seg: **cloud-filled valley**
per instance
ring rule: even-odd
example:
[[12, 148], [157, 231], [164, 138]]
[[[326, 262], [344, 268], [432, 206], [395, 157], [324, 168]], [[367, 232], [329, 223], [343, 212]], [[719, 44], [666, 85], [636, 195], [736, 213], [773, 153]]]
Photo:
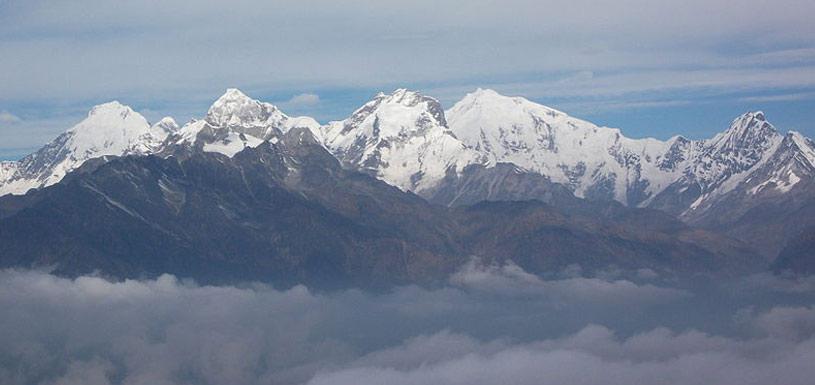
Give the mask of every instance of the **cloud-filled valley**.
[[[656, 276], [648, 279], [568, 276], [545, 279], [529, 274], [513, 264], [486, 265], [473, 261], [451, 276], [447, 285], [433, 288], [407, 286], [376, 294], [357, 290], [317, 292], [300, 285], [284, 291], [256, 282], [232, 286], [203, 286], [167, 274], [154, 279], [111, 281], [94, 275], [67, 279], [38, 271], [4, 270], [0, 277], [0, 376], [12, 384], [442, 384], [516, 383], [521, 384], [655, 383], [676, 384], [715, 383], [719, 384], [806, 383], [814, 373], [810, 364], [815, 357], [815, 308], [810, 307], [812, 291], [786, 296], [771, 293], [772, 301], [750, 300], [773, 289], [729, 290], [723, 285], [706, 292], [677, 288]], [[704, 303], [712, 296], [718, 308], [708, 312]], [[707, 314], [681, 316], [690, 310]]]

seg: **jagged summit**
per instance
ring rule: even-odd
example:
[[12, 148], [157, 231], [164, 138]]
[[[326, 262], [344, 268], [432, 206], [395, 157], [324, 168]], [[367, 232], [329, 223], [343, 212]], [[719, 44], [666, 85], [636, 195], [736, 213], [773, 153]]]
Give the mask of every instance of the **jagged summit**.
[[776, 150], [782, 141], [783, 137], [767, 120], [762, 111], [745, 113], [734, 120], [728, 129], [701, 143], [701, 149], [693, 161], [692, 168], [692, 178], [702, 186], [703, 194], [699, 201], [695, 202], [697, 207], [701, 201], [718, 189], [714, 195], [718, 195], [730, 191], [746, 178], [750, 169], [761, 166]]
[[[400, 188], [418, 193], [432, 189], [451, 173], [455, 175], [469, 165], [491, 167], [499, 163], [509, 163], [526, 172], [539, 174], [565, 186], [577, 196], [592, 199], [613, 199], [632, 206], [649, 206], [656, 196], [674, 186], [669, 194], [690, 191], [674, 202], [671, 211], [684, 210], [694, 201], [698, 205], [713, 195], [732, 190], [757, 168], [767, 162], [785, 137], [772, 126], [761, 111], [748, 112], [735, 119], [728, 129], [708, 140], [690, 140], [679, 136], [666, 140], [626, 138], [618, 129], [598, 126], [519, 96], [507, 96], [488, 88], [479, 88], [469, 93], [445, 112], [438, 100], [418, 91], [400, 88], [388, 93], [379, 93], [352, 113], [347, 119], [322, 125], [310, 117], [289, 117], [274, 105], [256, 100], [236, 88], [229, 88], [213, 102], [203, 120], [194, 120], [180, 128], [172, 118], [164, 118], [151, 126], [137, 111], [115, 100], [92, 108], [87, 118], [38, 152], [15, 164], [4, 166], [5, 182], [0, 182], [0, 194], [9, 191], [23, 192], [29, 188], [53, 183], [86, 160], [97, 156], [156, 153], [172, 153], [174, 148], [190, 148], [232, 156], [248, 147], [255, 147], [266, 141], [275, 142], [294, 128], [309, 129], [312, 137], [348, 166], [367, 172]], [[812, 142], [799, 134], [786, 135], [786, 148], [797, 151], [793, 158], [812, 164]], [[9, 188], [14, 181], [27, 181], [24, 187]]]
[[762, 147], [767, 144], [771, 143], [773, 138], [780, 135], [774, 126], [767, 121], [763, 112], [759, 111], [748, 112], [734, 119], [727, 130], [715, 136], [710, 141], [710, 147], [719, 150], [739, 150], [747, 148]]
[[419, 91], [409, 90], [405, 88], [395, 89], [389, 96], [383, 93], [379, 94], [390, 102], [397, 103], [407, 106], [413, 106], [422, 102], [439, 102], [434, 98], [421, 94]]
[[239, 126], [243, 127], [256, 126], [266, 126], [273, 125], [277, 122], [283, 120], [285, 116], [277, 107], [271, 104], [258, 101], [249, 97], [238, 89], [230, 88], [220, 97], [215, 101], [209, 109], [205, 119], [208, 123], [214, 126]]
[[449, 130], [443, 109], [438, 100], [407, 89], [398, 89], [390, 94], [380, 93], [355, 111], [350, 117], [342, 121], [332, 122], [323, 127], [323, 136], [326, 146], [346, 164], [362, 169], [403, 189], [417, 191], [430, 188], [443, 177], [449, 168], [460, 169], [476, 160], [478, 155], [463, 144]]
[[613, 199], [628, 204], [635, 205], [666, 186], [675, 171], [661, 168], [658, 161], [666, 152], [670, 144], [652, 139], [631, 139], [624, 137], [618, 129], [597, 126], [589, 122], [572, 117], [558, 110], [533, 102], [525, 98], [504, 96], [493, 90], [479, 89], [469, 94], [445, 112], [452, 132], [467, 145], [493, 162], [513, 163], [523, 168], [546, 176], [570, 188], [577, 196], [601, 199]]
[[241, 91], [235, 88], [228, 88], [224, 94], [215, 101], [209, 109], [204, 120], [192, 121], [180, 129], [171, 141], [174, 146], [188, 146], [201, 149], [208, 152], [217, 152], [231, 157], [248, 147], [256, 147], [265, 141], [276, 141], [293, 127], [299, 127], [308, 129], [316, 136], [320, 138], [320, 124], [310, 117], [289, 117], [274, 105], [253, 99]]
[[[447, 123], [442, 106], [437, 99], [423, 95], [418, 92], [405, 89], [398, 89], [390, 94], [380, 92], [371, 100], [353, 112], [351, 116], [344, 121], [343, 131], [347, 131], [367, 125], [363, 124], [369, 118], [376, 120], [376, 135], [386, 137], [409, 134], [406, 131], [416, 131], [424, 129], [434, 124], [447, 128]], [[412, 124], [420, 121], [422, 124]], [[372, 123], [369, 128], [375, 128]], [[374, 134], [372, 129], [368, 134]]]
[[[581, 197], [594, 201], [616, 200], [627, 205], [661, 210], [691, 223], [712, 228], [722, 228], [743, 240], [777, 238], [762, 253], [773, 256], [790, 234], [800, 231], [800, 223], [811, 223], [811, 211], [800, 210], [815, 190], [815, 142], [796, 132], [780, 133], [760, 110], [739, 115], [724, 131], [707, 140], [692, 140], [677, 136], [667, 140], [626, 138], [619, 129], [599, 126], [519, 96], [507, 96], [483, 87], [469, 93], [445, 112], [437, 99], [404, 88], [378, 94], [345, 119], [323, 125], [308, 117], [289, 117], [272, 104], [257, 101], [234, 87], [215, 100], [203, 119], [191, 121], [182, 128], [169, 116], [152, 125], [135, 110], [115, 100], [92, 108], [86, 118], [35, 153], [17, 162], [0, 162], [0, 195], [19, 194], [56, 183], [89, 159], [121, 155], [200, 156], [200, 152], [216, 152], [231, 158], [203, 156], [228, 169], [237, 163], [247, 166], [282, 170], [287, 184], [319, 171], [322, 166], [338, 167], [341, 161], [346, 168], [365, 172], [401, 189], [429, 198], [443, 197], [433, 203], [477, 202], [491, 199], [504, 200], [553, 199]], [[257, 158], [263, 153], [281, 156]], [[783, 221], [795, 215], [797, 223]], [[768, 219], [773, 226], [759, 226]]]

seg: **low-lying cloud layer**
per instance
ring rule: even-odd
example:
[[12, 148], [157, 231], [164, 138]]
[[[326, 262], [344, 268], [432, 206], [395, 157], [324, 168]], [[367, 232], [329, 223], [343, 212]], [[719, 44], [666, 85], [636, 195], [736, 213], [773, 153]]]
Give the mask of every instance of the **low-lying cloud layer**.
[[[815, 375], [815, 308], [804, 304], [724, 311], [725, 327], [739, 332], [721, 334], [711, 333], [706, 323], [666, 329], [657, 314], [684, 314], [698, 296], [687, 291], [630, 281], [580, 277], [546, 280], [527, 273], [515, 265], [485, 266], [473, 262], [451, 277], [449, 287], [433, 289], [402, 287], [388, 293], [372, 294], [354, 290], [331, 293], [315, 293], [302, 286], [282, 291], [258, 284], [219, 287], [201, 286], [166, 275], [156, 279], [113, 282], [97, 277], [61, 278], [43, 272], [1, 271], [0, 279], [0, 382], [7, 384], [435, 384], [621, 384], [644, 383], [677, 384], [805, 384]], [[708, 323], [722, 323], [717, 315], [707, 314]]]
[[[502, 384], [716, 384], [809, 384], [815, 373], [815, 340], [794, 341], [771, 339], [739, 341], [693, 332], [675, 334], [665, 329], [656, 329], [625, 339], [617, 338], [609, 329], [598, 326], [589, 326], [577, 333], [560, 339], [496, 347], [494, 343], [478, 344], [460, 337], [440, 334], [408, 341], [404, 345], [387, 352], [375, 353], [379, 355], [391, 354], [391, 360], [381, 360], [376, 364], [319, 374], [309, 384]], [[400, 368], [402, 362], [417, 362], [415, 355], [431, 350], [436, 351], [456, 350], [452, 357], [433, 357], [407, 368]], [[811, 317], [813, 309], [794, 309]]]

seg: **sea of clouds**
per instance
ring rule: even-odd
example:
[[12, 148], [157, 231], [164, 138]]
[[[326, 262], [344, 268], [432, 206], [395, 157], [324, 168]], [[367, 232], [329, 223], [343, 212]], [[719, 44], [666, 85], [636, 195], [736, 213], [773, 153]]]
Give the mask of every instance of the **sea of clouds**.
[[704, 292], [676, 287], [645, 273], [646, 279], [568, 276], [542, 279], [512, 264], [497, 266], [472, 262], [450, 277], [449, 284], [439, 288], [401, 287], [382, 294], [353, 290], [317, 293], [301, 286], [282, 291], [267, 285], [203, 286], [168, 275], [154, 279], [113, 281], [91, 275], [70, 279], [36, 271], [0, 270], [0, 384], [154, 384], [609, 384], [809, 384], [815, 376], [815, 302], [805, 286], [779, 283], [779, 278], [755, 277], [744, 284]]

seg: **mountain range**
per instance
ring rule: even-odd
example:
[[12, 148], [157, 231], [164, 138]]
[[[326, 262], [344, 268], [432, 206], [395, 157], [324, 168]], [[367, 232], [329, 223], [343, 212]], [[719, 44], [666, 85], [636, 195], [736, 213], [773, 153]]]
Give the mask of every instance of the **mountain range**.
[[519, 97], [510, 97], [479, 88], [446, 110], [434, 98], [404, 89], [378, 94], [343, 120], [321, 124], [309, 117], [290, 117], [271, 104], [255, 100], [231, 88], [212, 105], [204, 118], [180, 126], [170, 117], [152, 125], [134, 110], [115, 101], [94, 107], [87, 118], [20, 162], [0, 162], [0, 261], [4, 265], [57, 265], [67, 273], [99, 268], [112, 274], [159, 273], [164, 269], [215, 279], [240, 275], [275, 278], [278, 282], [296, 280], [382, 284], [387, 281], [418, 282], [440, 276], [472, 256], [513, 260], [541, 274], [573, 264], [599, 269], [610, 265], [693, 272], [763, 266], [800, 271], [812, 271], [811, 242], [815, 221], [815, 142], [797, 132], [781, 133], [758, 111], [739, 116], [724, 131], [705, 141], [676, 136], [667, 140], [626, 138], [619, 129], [602, 127]]

